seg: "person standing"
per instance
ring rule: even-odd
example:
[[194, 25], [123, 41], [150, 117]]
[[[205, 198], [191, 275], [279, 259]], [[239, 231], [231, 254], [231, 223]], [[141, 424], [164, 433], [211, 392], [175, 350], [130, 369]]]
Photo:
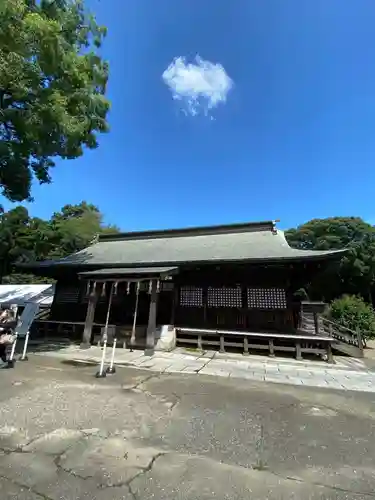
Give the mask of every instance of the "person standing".
[[0, 315], [0, 358], [5, 364], [7, 360], [7, 346], [12, 343], [12, 331], [15, 326], [15, 322], [13, 316], [13, 311], [6, 309]]

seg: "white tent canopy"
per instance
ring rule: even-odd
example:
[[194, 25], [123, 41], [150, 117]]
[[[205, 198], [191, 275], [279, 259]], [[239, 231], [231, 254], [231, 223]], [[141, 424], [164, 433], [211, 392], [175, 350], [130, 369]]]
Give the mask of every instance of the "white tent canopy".
[[13, 304], [22, 307], [26, 306], [26, 304], [31, 303], [39, 304], [41, 306], [48, 306], [52, 305], [55, 288], [55, 286], [50, 284], [30, 284], [26, 285], [19, 284], [15, 285], [0, 285], [0, 306], [9, 306]]

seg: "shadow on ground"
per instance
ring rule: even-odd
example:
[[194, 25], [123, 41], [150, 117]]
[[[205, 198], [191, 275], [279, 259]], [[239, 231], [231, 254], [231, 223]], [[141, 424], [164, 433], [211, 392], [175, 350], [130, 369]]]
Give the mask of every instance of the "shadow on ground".
[[64, 365], [76, 367], [80, 368], [96, 366], [98, 365], [98, 363], [94, 361], [85, 361], [67, 360], [61, 360], [61, 364]]

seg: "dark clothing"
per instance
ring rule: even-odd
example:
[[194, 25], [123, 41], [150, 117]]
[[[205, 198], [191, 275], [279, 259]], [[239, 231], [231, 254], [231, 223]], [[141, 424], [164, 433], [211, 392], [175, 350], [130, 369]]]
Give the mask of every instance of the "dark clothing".
[[[8, 319], [0, 324], [0, 336], [4, 334], [12, 334], [17, 325], [17, 321], [13, 319]], [[5, 363], [7, 360], [7, 344], [0, 344], [0, 359]]]
[[10, 333], [10, 330], [14, 330], [16, 328], [17, 324], [17, 320], [11, 319], [4, 322], [0, 323], [0, 327], [5, 330], [1, 333]]
[[4, 344], [0, 344], [0, 359], [5, 363], [7, 360], [7, 346]]

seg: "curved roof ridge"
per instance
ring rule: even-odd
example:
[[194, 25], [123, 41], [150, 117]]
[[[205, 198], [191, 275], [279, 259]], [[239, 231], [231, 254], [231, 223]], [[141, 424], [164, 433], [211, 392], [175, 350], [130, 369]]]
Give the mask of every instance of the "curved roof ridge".
[[219, 225], [197, 226], [169, 229], [163, 229], [140, 231], [134, 231], [118, 233], [112, 233], [99, 235], [98, 242], [111, 241], [141, 240], [161, 238], [184, 237], [188, 236], [192, 237], [196, 236], [211, 235], [227, 234], [245, 232], [270, 231], [274, 231], [276, 221], [270, 220], [269, 221], [251, 222], [245, 222]]

